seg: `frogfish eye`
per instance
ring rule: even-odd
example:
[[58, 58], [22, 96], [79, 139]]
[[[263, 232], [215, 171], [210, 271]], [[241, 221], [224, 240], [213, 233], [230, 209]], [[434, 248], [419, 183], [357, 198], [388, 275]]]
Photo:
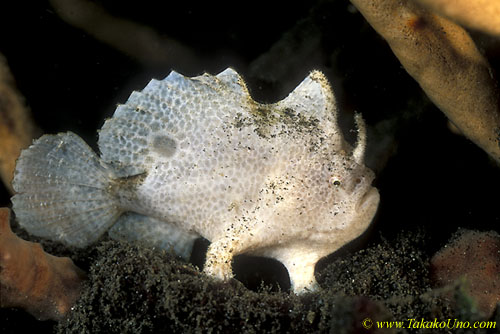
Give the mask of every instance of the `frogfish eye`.
[[338, 177], [334, 176], [333, 175], [330, 179], [330, 181], [333, 185], [337, 187], [341, 185], [340, 179]]

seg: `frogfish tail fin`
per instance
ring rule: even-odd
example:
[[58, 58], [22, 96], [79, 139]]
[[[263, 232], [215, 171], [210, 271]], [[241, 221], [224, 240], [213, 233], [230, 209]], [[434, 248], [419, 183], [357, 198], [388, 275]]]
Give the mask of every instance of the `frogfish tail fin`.
[[81, 138], [71, 132], [54, 135], [45, 135], [38, 139], [27, 149], [22, 152], [17, 162], [13, 183], [16, 194], [12, 197], [13, 208], [20, 225], [34, 235], [56, 240], [72, 246], [83, 247], [97, 240], [118, 218], [122, 212], [118, 205], [118, 201], [109, 191], [113, 173]]

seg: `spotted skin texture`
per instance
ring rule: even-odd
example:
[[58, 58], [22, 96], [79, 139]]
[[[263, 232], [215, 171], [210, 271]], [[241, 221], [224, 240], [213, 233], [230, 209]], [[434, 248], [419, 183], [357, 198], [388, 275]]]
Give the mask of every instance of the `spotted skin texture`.
[[[94, 158], [90, 159], [100, 182], [89, 188], [89, 192], [105, 193], [109, 200], [103, 211], [109, 212], [106, 217], [120, 216], [118, 220], [99, 222], [103, 229], [112, 225], [110, 235], [118, 239], [142, 240], [160, 248], [170, 244], [181, 256], [188, 257], [195, 237], [201, 236], [211, 241], [204, 269], [205, 274], [224, 280], [232, 277], [231, 263], [234, 256], [243, 253], [272, 257], [282, 262], [289, 271], [293, 290], [298, 293], [315, 289], [314, 266], [318, 260], [341, 247], [365, 231], [377, 209], [379, 198], [377, 190], [371, 186], [374, 175], [363, 163], [366, 138], [365, 122], [357, 115], [358, 141], [353, 149], [345, 140], [336, 123], [337, 112], [334, 96], [323, 73], [314, 71], [285, 99], [273, 104], [260, 104], [252, 99], [241, 77], [233, 69], [227, 69], [215, 76], [207, 74], [191, 78], [173, 72], [162, 81], [153, 80], [140, 92], [133, 92], [126, 103], [118, 107], [112, 118], [106, 121], [99, 133], [100, 162], [96, 167]], [[37, 156], [39, 143], [53, 141], [55, 146], [78, 141], [78, 147], [85, 145], [76, 135], [69, 133], [43, 137], [29, 149], [25, 156]], [[15, 210], [30, 211], [33, 220], [41, 209], [30, 202], [31, 195], [38, 191], [25, 188], [13, 198]], [[94, 241], [99, 235], [82, 238], [68, 228], [63, 233], [55, 234], [52, 238], [80, 246]], [[34, 177], [21, 171], [15, 174], [19, 184]], [[33, 222], [28, 219], [20, 223], [28, 229], [31, 225], [43, 226], [43, 222]], [[54, 227], [48, 227], [43, 233], [46, 237]], [[70, 208], [76, 214], [78, 209], [74, 205]], [[51, 156], [58, 158], [57, 148]], [[21, 159], [20, 166], [30, 163]], [[94, 156], [88, 147], [86, 154]], [[85, 226], [79, 228], [91, 233]]]

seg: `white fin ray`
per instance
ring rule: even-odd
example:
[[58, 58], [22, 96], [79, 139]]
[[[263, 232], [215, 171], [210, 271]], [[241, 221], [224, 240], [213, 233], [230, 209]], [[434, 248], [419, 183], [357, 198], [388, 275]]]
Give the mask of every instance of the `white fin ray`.
[[[31, 206], [27, 205], [26, 208], [31, 208], [32, 210], [25, 213], [21, 212], [17, 217], [20, 219], [25, 219], [29, 217], [33, 222], [30, 228], [36, 228], [45, 229], [48, 227], [54, 226], [58, 229], [74, 229], [75, 233], [79, 228], [79, 222], [81, 217], [93, 217], [87, 222], [92, 224], [92, 220], [106, 213], [106, 206], [101, 203], [93, 203], [85, 207], [85, 211], [80, 210], [82, 203], [77, 204], [73, 201], [65, 202], [54, 203], [54, 205], [43, 205], [45, 210], [39, 210], [35, 205]], [[61, 224], [59, 221], [69, 221], [68, 223], [64, 222], [64, 226], [56, 226]]]
[[94, 181], [84, 177], [85, 176], [78, 173], [82, 172], [76, 167], [70, 166], [64, 161], [58, 164], [53, 161], [49, 162], [46, 162], [31, 156], [30, 161], [32, 165], [28, 166], [23, 166], [22, 169], [17, 169], [23, 173], [30, 173], [31, 178], [17, 179], [16, 189], [20, 192], [29, 190], [34, 186], [40, 185], [55, 186], [64, 184], [68, 184], [101, 188], [105, 186], [109, 180], [105, 175], [96, 175]]
[[[78, 194], [78, 193], [67, 194], [67, 195], [56, 193], [58, 187], [52, 187], [50, 188], [45, 188], [46, 193], [39, 193], [23, 194], [26, 200], [30, 201], [32, 204], [25, 206], [27, 207], [36, 208], [36, 206], [41, 206], [46, 208], [50, 206], [55, 210], [74, 207], [75, 211], [78, 205], [84, 205], [90, 208], [106, 201], [108, 198], [107, 194], [93, 193], [94, 189], [82, 191]], [[36, 214], [40, 216], [55, 211], [49, 210], [37, 210]]]

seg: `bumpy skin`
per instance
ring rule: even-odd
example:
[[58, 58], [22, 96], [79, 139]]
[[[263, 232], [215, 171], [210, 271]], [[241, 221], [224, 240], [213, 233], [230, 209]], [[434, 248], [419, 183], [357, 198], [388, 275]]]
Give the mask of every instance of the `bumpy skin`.
[[[285, 100], [269, 105], [256, 103], [250, 96], [242, 79], [230, 68], [215, 76], [207, 75], [189, 78], [173, 72], [163, 81], [152, 80], [142, 92], [133, 92], [126, 104], [118, 107], [113, 117], [106, 122], [100, 132], [99, 141], [102, 163], [94, 168], [99, 176], [106, 176], [109, 182], [95, 186], [99, 195], [104, 191], [111, 200], [104, 210], [111, 217], [126, 212], [114, 225], [110, 232], [112, 236], [129, 240], [142, 239], [159, 246], [167, 240], [183, 257], [188, 255], [194, 239], [200, 235], [211, 241], [204, 270], [209, 275], [223, 279], [232, 278], [231, 263], [234, 254], [249, 253], [276, 258], [284, 263], [289, 272], [294, 292], [300, 292], [315, 288], [314, 266], [318, 259], [334, 251], [361, 234], [373, 218], [379, 201], [378, 191], [370, 185], [375, 175], [363, 164], [365, 130], [361, 117], [357, 118], [359, 133], [358, 142], [354, 150], [345, 142], [336, 123], [336, 107], [331, 89], [321, 72], [312, 72]], [[37, 214], [25, 215], [24, 211], [37, 212], [41, 209], [30, 203], [30, 189], [22, 187], [21, 193], [13, 198], [14, 208], [24, 216], [34, 217], [19, 222], [29, 230], [31, 226], [41, 226], [40, 222], [31, 222]], [[52, 236], [71, 244], [83, 245], [96, 239], [74, 236], [69, 232]], [[72, 133], [49, 137], [55, 146], [77, 140]], [[22, 166], [30, 161], [21, 157], [15, 185], [33, 177], [22, 172]], [[24, 156], [38, 156], [36, 142]], [[99, 223], [107, 228], [115, 220]]]

